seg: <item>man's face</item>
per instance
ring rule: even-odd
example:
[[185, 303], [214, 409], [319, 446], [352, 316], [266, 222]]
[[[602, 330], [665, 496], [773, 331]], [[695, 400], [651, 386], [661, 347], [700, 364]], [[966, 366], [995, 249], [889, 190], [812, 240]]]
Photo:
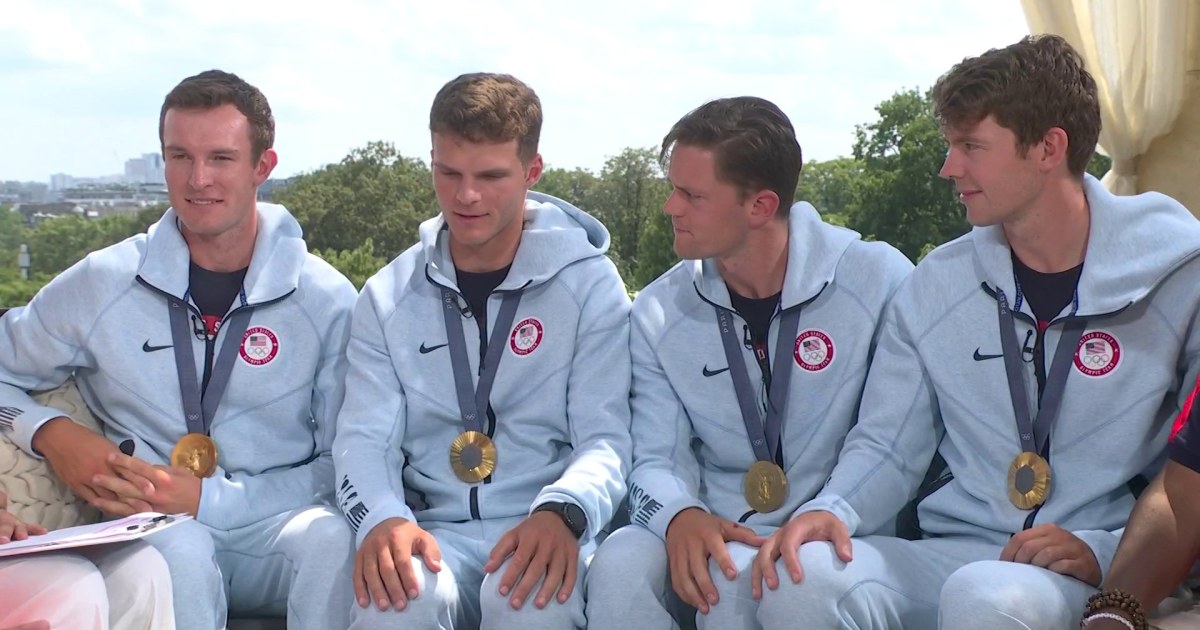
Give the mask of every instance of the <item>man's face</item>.
[[256, 213], [256, 190], [269, 176], [277, 161], [274, 151], [269, 149], [256, 159], [252, 156], [249, 121], [232, 103], [209, 109], [169, 109], [165, 116], [163, 127], [163, 151], [168, 195], [186, 234], [192, 234], [208, 238], [221, 236], [242, 229], [253, 229], [254, 223], [247, 220]]
[[528, 189], [538, 181], [542, 170], [541, 155], [535, 155], [528, 166], [522, 164], [517, 151], [517, 140], [498, 143], [472, 142], [452, 133], [436, 133], [432, 134], [431, 161], [434, 187], [440, 209], [449, 228], [452, 252], [471, 252], [476, 256], [488, 258], [506, 250], [518, 241], [523, 226], [525, 198]]
[[966, 208], [968, 221], [975, 226], [1002, 224], [1019, 219], [1041, 193], [1044, 178], [1035, 161], [1036, 147], [1031, 147], [1024, 157], [1020, 155], [1015, 134], [999, 124], [990, 115], [969, 128], [944, 129], [944, 134], [949, 145], [947, 156], [939, 175], [954, 182], [961, 201]]
[[674, 234], [674, 251], [682, 259], [725, 258], [737, 252], [744, 244], [750, 229], [749, 218], [751, 200], [745, 199], [736, 186], [718, 179], [716, 169], [716, 158], [711, 150], [693, 146], [676, 144], [671, 153], [668, 169], [668, 179], [674, 187], [664, 206], [664, 213], [671, 217]]

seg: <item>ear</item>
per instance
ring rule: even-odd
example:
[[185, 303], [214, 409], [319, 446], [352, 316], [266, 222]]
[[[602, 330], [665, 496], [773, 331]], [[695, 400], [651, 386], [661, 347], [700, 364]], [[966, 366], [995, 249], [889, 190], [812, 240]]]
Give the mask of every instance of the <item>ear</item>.
[[277, 154], [273, 148], [268, 148], [260, 156], [255, 169], [255, 185], [260, 186], [268, 179], [271, 173], [278, 163], [278, 158]]
[[526, 170], [525, 181], [526, 188], [531, 188], [539, 181], [543, 171], [543, 160], [540, 153], [534, 155], [529, 164]]
[[751, 228], [758, 228], [768, 223], [776, 218], [777, 213], [780, 209], [780, 197], [773, 191], [765, 189], [753, 193], [747, 201], [749, 205], [749, 219]]
[[1041, 155], [1037, 156], [1039, 169], [1044, 173], [1048, 173], [1057, 169], [1061, 165], [1065, 166], [1067, 162], [1069, 143], [1069, 137], [1063, 129], [1058, 127], [1052, 127], [1047, 131], [1042, 140], [1036, 147], [1041, 149]]

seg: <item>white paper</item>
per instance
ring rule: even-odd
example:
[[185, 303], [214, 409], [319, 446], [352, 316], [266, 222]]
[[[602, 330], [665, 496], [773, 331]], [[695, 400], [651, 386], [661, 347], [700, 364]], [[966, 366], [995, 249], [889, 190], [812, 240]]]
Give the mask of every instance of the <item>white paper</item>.
[[134, 540], [187, 520], [191, 520], [192, 516], [185, 514], [165, 515], [160, 513], [146, 512], [116, 520], [61, 529], [43, 535], [31, 536], [24, 540], [11, 542], [0, 545], [0, 557], [4, 557]]

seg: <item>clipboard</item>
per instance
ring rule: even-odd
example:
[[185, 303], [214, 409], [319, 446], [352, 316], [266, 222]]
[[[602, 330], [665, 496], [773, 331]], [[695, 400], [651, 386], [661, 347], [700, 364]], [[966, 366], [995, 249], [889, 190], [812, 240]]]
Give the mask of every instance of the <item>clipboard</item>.
[[179, 514], [169, 515], [152, 512], [147, 512], [115, 520], [61, 529], [43, 535], [31, 536], [24, 540], [0, 544], [0, 558], [135, 540], [193, 518], [187, 514]]

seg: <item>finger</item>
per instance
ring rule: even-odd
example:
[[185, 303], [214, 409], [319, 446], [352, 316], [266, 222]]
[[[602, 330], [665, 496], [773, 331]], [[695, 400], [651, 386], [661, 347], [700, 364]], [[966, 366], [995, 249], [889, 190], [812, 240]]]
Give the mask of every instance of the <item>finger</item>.
[[91, 485], [108, 490], [121, 499], [129, 498], [138, 499], [146, 499], [147, 495], [138, 487], [121, 477], [107, 474], [97, 474], [92, 476]]
[[1027, 540], [1018, 548], [1014, 554], [1013, 562], [1025, 564], [1030, 564], [1032, 559], [1044, 549], [1053, 545], [1055, 541], [1053, 537], [1044, 535]]
[[407, 546], [416, 543], [406, 543], [392, 539], [391, 544], [390, 559], [394, 562], [399, 582], [398, 587], [402, 589], [409, 600], [418, 597], [420, 592], [420, 587], [415, 567], [413, 565], [411, 547]]
[[0, 544], [4, 544], [11, 541], [14, 530], [17, 523], [16, 519], [11, 517], [7, 517], [5, 518], [0, 518]]
[[[704, 601], [710, 605], [715, 605], [720, 599], [716, 588], [712, 581], [709, 568], [708, 559], [712, 554], [717, 545], [724, 547], [724, 541], [715, 536], [711, 539], [703, 540], [702, 545], [697, 551], [689, 555], [689, 561], [688, 568], [696, 585]], [[717, 544], [713, 544], [714, 538]]]
[[124, 454], [118, 451], [112, 451], [107, 458], [108, 463], [115, 469], [124, 468], [130, 472], [151, 480], [156, 480], [156, 473], [159, 469], [153, 465], [141, 459]]
[[801, 542], [801, 536], [797, 535], [790, 535], [792, 532], [784, 532], [778, 547], [778, 554], [782, 559], [785, 567], [793, 584], [800, 584], [803, 579], [803, 570], [800, 562], [798, 553]]
[[549, 579], [548, 570], [554, 554], [543, 545], [541, 549], [530, 560], [514, 589], [510, 604], [514, 610], [520, 609], [540, 580]]
[[756, 601], [761, 600], [762, 594], [762, 587], [763, 573], [759, 566], [758, 557], [757, 555], [751, 566], [751, 575], [752, 597]]
[[407, 575], [411, 575], [411, 562], [408, 556], [400, 558], [393, 547], [385, 546], [378, 553], [379, 572], [389, 599], [398, 612], [406, 607], [408, 597], [407, 590], [409, 586], [401, 576], [401, 571], [408, 570]]
[[734, 580], [737, 574], [735, 566], [728, 551], [727, 546], [722, 539], [721, 544], [712, 544], [708, 549], [709, 555], [721, 570], [727, 580]]
[[1076, 557], [1069, 545], [1056, 544], [1048, 545], [1041, 549], [1029, 559], [1028, 564], [1049, 569], [1051, 565], [1061, 560], [1068, 559], [1075, 559]]
[[541, 587], [535, 597], [535, 606], [540, 609], [545, 608], [564, 581], [567, 562], [564, 549], [558, 548], [551, 554], [546, 572]]
[[511, 530], [505, 533], [493, 548], [484, 567], [484, 573], [492, 573], [499, 569], [507, 557], [515, 551], [517, 544], [516, 536]]
[[89, 502], [91, 505], [107, 515], [122, 516], [130, 516], [137, 513], [130, 506], [119, 500], [96, 497], [96, 498]]
[[122, 501], [137, 513], [153, 512], [156, 511], [154, 507], [145, 501], [134, 499], [122, 499]]
[[1077, 578], [1086, 582], [1088, 580], [1086, 576], [1085, 563], [1076, 558], [1066, 558], [1055, 561], [1044, 568], [1059, 574]]
[[25, 540], [28, 536], [28, 530], [26, 526], [23, 522], [18, 521], [15, 525], [13, 529], [12, 539], [15, 541]]
[[435, 538], [431, 534], [427, 534], [418, 540], [420, 555], [427, 569], [435, 573], [440, 572], [442, 567], [442, 557]]
[[[853, 560], [853, 547], [851, 538], [845, 526], [839, 521], [834, 527], [831, 538], [838, 556], [843, 562], [848, 563]], [[798, 545], [797, 546], [797, 559], [798, 557]]]
[[512, 553], [498, 589], [501, 596], [508, 596], [520, 577], [526, 570], [536, 552], [536, 543], [530, 542], [518, 546]]
[[672, 587], [680, 599], [692, 607], [696, 608], [703, 614], [708, 614], [708, 606], [692, 579], [690, 571], [688, 567], [689, 563], [687, 550], [680, 550], [679, 552], [670, 555], [671, 567]]
[[564, 581], [558, 592], [558, 600], [560, 604], [565, 604], [568, 600], [573, 592], [578, 576], [578, 559], [579, 553], [577, 545], [566, 556], [567, 565], [564, 571]]
[[380, 573], [378, 551], [371, 544], [364, 558], [364, 569], [363, 574], [366, 580], [368, 592], [380, 611], [386, 611], [391, 606], [387, 591]]
[[723, 524], [723, 534], [726, 541], [731, 542], [738, 542], [755, 547], [760, 547], [766, 541], [766, 537], [757, 535], [753, 529], [734, 523], [728, 523]]
[[355, 555], [355, 563], [353, 571], [353, 584], [356, 600], [360, 608], [366, 608], [370, 603], [371, 599], [368, 594], [366, 580], [363, 575], [365, 570], [363, 559], [364, 553], [364, 548], [360, 548]]
[[145, 496], [151, 496], [155, 490], [155, 485], [152, 480], [123, 467], [114, 467], [113, 470], [122, 478], [136, 487]]
[[43, 535], [49, 532], [45, 527], [35, 524], [26, 524], [27, 530], [30, 535]]
[[780, 541], [778, 536], [773, 536], [764, 544], [756, 558], [756, 563], [759, 567], [760, 571], [763, 576], [764, 583], [769, 590], [776, 590], [779, 585], [779, 579], [776, 567], [776, 560], [780, 557], [779, 547]]

